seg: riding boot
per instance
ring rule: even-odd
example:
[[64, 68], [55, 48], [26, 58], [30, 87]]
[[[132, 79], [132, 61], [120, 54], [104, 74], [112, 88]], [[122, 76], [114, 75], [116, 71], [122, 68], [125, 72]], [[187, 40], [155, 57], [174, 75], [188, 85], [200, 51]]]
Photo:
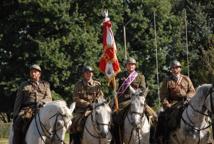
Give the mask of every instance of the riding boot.
[[13, 144], [23, 144], [23, 142], [22, 142], [24, 139], [24, 135], [22, 131], [22, 129], [23, 121], [21, 117], [17, 117], [14, 121], [13, 128], [14, 135], [13, 136]]
[[155, 144], [157, 144], [157, 141], [155, 136], [156, 132], [156, 127], [152, 126], [151, 125], [150, 132], [150, 143]]
[[70, 142], [70, 143], [73, 142], [73, 144], [81, 144], [81, 142], [80, 133], [75, 133], [70, 135], [72, 139]]
[[120, 131], [121, 133], [120, 126], [116, 126], [115, 124], [113, 131], [112, 130], [113, 136], [113, 140], [112, 144], [122, 144], [121, 139], [122, 139], [121, 135]]
[[23, 136], [22, 131], [17, 129], [15, 131], [15, 127], [14, 129], [14, 133], [13, 140], [13, 144], [24, 144], [22, 142]]
[[170, 132], [169, 128], [166, 126], [166, 128], [164, 130], [163, 138], [164, 144], [169, 144], [169, 140]]
[[163, 112], [161, 112], [158, 117], [158, 122], [156, 127], [155, 136], [156, 139], [158, 144], [163, 144], [163, 140], [164, 140], [166, 125], [165, 127], [166, 124], [165, 123], [165, 113]]

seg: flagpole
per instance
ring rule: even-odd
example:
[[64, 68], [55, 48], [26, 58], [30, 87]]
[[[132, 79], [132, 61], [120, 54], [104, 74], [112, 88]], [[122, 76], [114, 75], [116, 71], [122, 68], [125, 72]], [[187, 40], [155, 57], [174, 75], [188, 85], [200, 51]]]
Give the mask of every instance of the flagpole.
[[126, 28], [124, 24], [123, 28], [123, 32], [124, 40], [124, 57], [126, 61], [127, 59], [127, 53], [126, 40]]
[[103, 53], [99, 61], [99, 70], [106, 75], [108, 81], [108, 85], [111, 86], [111, 87], [113, 91], [115, 111], [118, 111], [119, 109], [118, 99], [116, 89], [116, 82], [115, 77], [118, 72], [120, 72], [120, 67], [119, 62], [116, 55], [116, 45], [114, 37], [112, 30], [112, 24], [109, 17], [108, 16], [108, 10], [106, 9], [102, 11], [104, 18], [102, 25], [103, 33], [102, 38], [103, 36]]
[[159, 70], [158, 66], [159, 68], [158, 57], [158, 53], [157, 40], [156, 25], [156, 17], [155, 19], [156, 15], [155, 10], [154, 12], [154, 35], [155, 33], [154, 41], [156, 56], [156, 72], [157, 72], [156, 76], [157, 80], [157, 87], [158, 85], [157, 91], [159, 106], [160, 104], [160, 99], [159, 84]]
[[126, 40], [127, 42], [126, 37], [126, 26], [134, 19], [131, 18], [130, 20], [123, 25], [123, 29], [124, 43], [124, 59], [127, 60], [128, 50], [127, 49]]
[[188, 78], [190, 76], [189, 71], [189, 53], [188, 44], [188, 40], [187, 27], [187, 22], [186, 9], [184, 10], [185, 20], [185, 36], [186, 44], [186, 48], [187, 58], [186, 56], [187, 64], [187, 68]]

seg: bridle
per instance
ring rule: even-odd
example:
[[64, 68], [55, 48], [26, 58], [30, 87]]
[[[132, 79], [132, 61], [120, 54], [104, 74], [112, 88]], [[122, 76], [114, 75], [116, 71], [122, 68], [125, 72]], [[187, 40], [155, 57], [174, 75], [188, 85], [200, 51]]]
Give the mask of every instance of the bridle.
[[[207, 110], [209, 111], [207, 113], [205, 113], [202, 111], [197, 110], [191, 103], [187, 104], [191, 107], [191, 109], [194, 111], [200, 114], [205, 116], [206, 117], [211, 117], [212, 122], [209, 122], [211, 123], [207, 126], [200, 128], [196, 128], [194, 125], [194, 124], [191, 119], [187, 111], [187, 107], [185, 110], [187, 117], [190, 122], [190, 123], [186, 121], [183, 117], [182, 115], [182, 118], [181, 118], [183, 122], [191, 128], [191, 129], [196, 131], [199, 132], [203, 130], [205, 130], [212, 126], [214, 129], [214, 107], [212, 94], [214, 91], [214, 87], [212, 86], [209, 90], [208, 94], [205, 97], [202, 108], [203, 108], [204, 111]], [[210, 100], [211, 104], [210, 103], [211, 109], [211, 111], [208, 110], [206, 106], [205, 105], [205, 101], [207, 100], [208, 96], [210, 96]]]
[[[127, 118], [129, 122], [133, 127], [137, 128], [138, 127], [134, 125], [134, 123], [130, 118], [134, 113], [136, 115], [140, 115], [140, 119], [142, 122], [144, 115], [145, 117], [145, 112], [140, 113], [140, 112], [133, 111], [129, 111], [128, 115], [127, 113]], [[144, 106], [145, 108], [145, 105]], [[130, 117], [129, 116], [130, 114]]]
[[[36, 127], [40, 137], [45, 144], [46, 144], [45, 140], [43, 139], [42, 132], [46, 138], [47, 137], [52, 143], [54, 139], [55, 136], [57, 139], [57, 141], [62, 142], [60, 143], [66, 144], [64, 140], [63, 140], [58, 136], [57, 131], [64, 128], [64, 127], [68, 127], [67, 126], [71, 120], [71, 118], [69, 121], [65, 121], [64, 117], [66, 117], [66, 115], [64, 115], [58, 112], [59, 113], [56, 113], [49, 118], [49, 120], [55, 117], [56, 117], [55, 120], [53, 129], [50, 133], [49, 131], [41, 121], [40, 116], [40, 110], [36, 115], [34, 120], [35, 120]], [[64, 126], [59, 128], [55, 127], [57, 126], [58, 117], [60, 116], [62, 117], [64, 122]], [[40, 124], [41, 130], [40, 132], [38, 125], [39, 124]]]
[[96, 132], [97, 135], [95, 135], [91, 132], [90, 131], [85, 124], [85, 128], [88, 134], [97, 139], [99, 139], [99, 143], [101, 143], [101, 138], [105, 138], [106, 137], [102, 137], [101, 134], [101, 133], [98, 129], [99, 126], [101, 125], [106, 126], [104, 125], [108, 126], [109, 130], [110, 128], [111, 122], [107, 123], [103, 123], [98, 121], [96, 118], [96, 112], [95, 114], [95, 118], [93, 114], [95, 111], [94, 110], [99, 107], [104, 105], [106, 102], [103, 102], [103, 103], [96, 105], [92, 112], [91, 111], [90, 117], [91, 115], [91, 120], [93, 127]]
[[[128, 144], [130, 144], [132, 135], [133, 135], [133, 132], [135, 129], [138, 135], [139, 138], [140, 136], [140, 127], [137, 126], [139, 125], [134, 125], [134, 123], [131, 119], [130, 117], [134, 114], [137, 115], [141, 116], [140, 117], [141, 124], [142, 123], [144, 123], [146, 119], [144, 110], [142, 113], [134, 111], [129, 110], [129, 111], [126, 116], [128, 120], [128, 121], [131, 125], [132, 127], [131, 134], [129, 138]], [[145, 104], [143, 106], [145, 109]], [[139, 143], [140, 144], [140, 140]]]

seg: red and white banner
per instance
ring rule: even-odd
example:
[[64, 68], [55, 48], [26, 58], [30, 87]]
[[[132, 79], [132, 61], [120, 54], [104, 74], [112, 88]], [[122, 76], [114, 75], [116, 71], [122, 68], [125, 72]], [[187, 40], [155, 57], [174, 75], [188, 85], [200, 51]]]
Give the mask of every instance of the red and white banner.
[[106, 75], [110, 83], [113, 77], [115, 77], [118, 72], [120, 72], [120, 66], [116, 55], [117, 51], [116, 45], [114, 37], [112, 30], [112, 24], [109, 18], [107, 16], [102, 23], [103, 37], [103, 53], [100, 59], [99, 64], [99, 70]]

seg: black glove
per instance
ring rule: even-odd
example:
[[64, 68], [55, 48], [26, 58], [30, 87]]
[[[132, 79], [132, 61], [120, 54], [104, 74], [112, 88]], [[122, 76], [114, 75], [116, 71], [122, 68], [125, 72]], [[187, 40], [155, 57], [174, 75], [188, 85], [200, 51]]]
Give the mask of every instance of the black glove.
[[88, 107], [90, 110], [93, 110], [93, 104], [89, 104]]

